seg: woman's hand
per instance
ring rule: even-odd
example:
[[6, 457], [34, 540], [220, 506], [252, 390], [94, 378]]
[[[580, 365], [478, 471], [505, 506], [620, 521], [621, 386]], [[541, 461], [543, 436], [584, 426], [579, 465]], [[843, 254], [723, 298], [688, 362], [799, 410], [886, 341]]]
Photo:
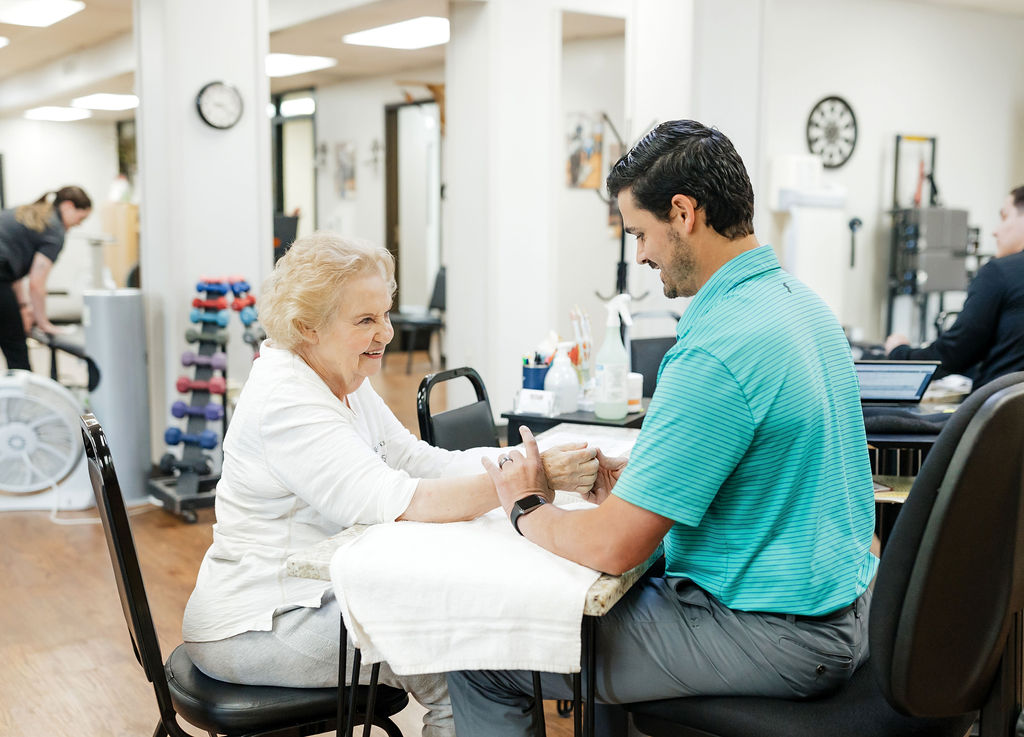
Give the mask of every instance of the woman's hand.
[[539, 451], [532, 432], [524, 426], [521, 430], [525, 453], [515, 450], [501, 456], [497, 463], [486, 457], [482, 459], [482, 464], [494, 484], [502, 507], [508, 516], [515, 501], [529, 494], [535, 493], [543, 495], [550, 503], [554, 498], [554, 492], [549, 488]]
[[542, 465], [550, 488], [584, 494], [588, 492], [594, 484], [598, 473], [598, 448], [588, 448], [585, 442], [565, 444], [551, 448], [540, 454]]
[[596, 458], [598, 465], [597, 476], [592, 488], [583, 496], [586, 500], [600, 505], [608, 496], [628, 462], [627, 457], [606, 457], [598, 448]]
[[34, 313], [33, 309], [30, 303], [26, 302], [20, 305], [21, 312], [20, 313], [26, 335], [30, 332], [35, 322]]

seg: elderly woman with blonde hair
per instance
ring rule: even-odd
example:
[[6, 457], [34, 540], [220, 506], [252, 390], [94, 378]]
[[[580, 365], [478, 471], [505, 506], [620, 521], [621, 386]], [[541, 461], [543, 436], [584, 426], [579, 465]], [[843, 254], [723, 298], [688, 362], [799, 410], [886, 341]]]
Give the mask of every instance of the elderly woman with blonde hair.
[[[434, 448], [415, 438], [394, 416], [366, 379], [380, 372], [384, 349], [394, 335], [388, 316], [395, 290], [394, 260], [385, 249], [323, 233], [299, 239], [278, 263], [261, 293], [261, 322], [269, 335], [242, 391], [225, 439], [222, 475], [217, 487], [214, 540], [204, 559], [184, 616], [183, 633], [189, 655], [202, 672], [224, 681], [255, 685], [322, 687], [337, 685], [340, 610], [329, 582], [287, 576], [285, 558], [354, 525], [403, 520], [446, 522], [472, 519], [499, 505], [495, 489], [487, 474], [442, 478], [443, 471], [461, 454]], [[424, 737], [454, 734], [444, 674], [396, 676], [383, 664], [380, 681], [408, 690], [425, 708]], [[551, 488], [586, 491], [597, 474], [596, 449], [566, 445], [547, 454], [544, 463]]]

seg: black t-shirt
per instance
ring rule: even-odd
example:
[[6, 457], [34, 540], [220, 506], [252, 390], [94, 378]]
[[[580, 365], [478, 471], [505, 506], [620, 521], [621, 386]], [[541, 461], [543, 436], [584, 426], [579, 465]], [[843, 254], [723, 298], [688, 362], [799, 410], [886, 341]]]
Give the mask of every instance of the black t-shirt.
[[21, 279], [29, 272], [35, 253], [40, 253], [54, 262], [63, 247], [66, 230], [55, 208], [42, 233], [29, 228], [17, 221], [14, 209], [0, 210], [0, 281], [11, 282]]
[[977, 364], [974, 389], [1000, 376], [1024, 369], [1024, 251], [991, 260], [979, 270], [969, 286], [964, 306], [953, 326], [943, 333], [929, 346], [916, 349], [901, 345], [890, 352], [889, 358], [896, 360], [940, 360], [944, 373], [964, 373]]

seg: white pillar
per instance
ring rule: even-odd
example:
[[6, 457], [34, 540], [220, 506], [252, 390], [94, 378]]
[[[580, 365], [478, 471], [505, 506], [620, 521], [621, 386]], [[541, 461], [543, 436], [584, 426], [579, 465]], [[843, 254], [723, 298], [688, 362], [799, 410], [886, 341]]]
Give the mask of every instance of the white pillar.
[[[141, 282], [146, 296], [154, 456], [163, 454], [162, 431], [167, 424], [169, 403], [175, 398], [174, 380], [182, 371], [179, 356], [187, 347], [184, 336], [198, 276], [243, 274], [257, 289], [272, 267], [270, 128], [266, 112], [270, 88], [263, 68], [268, 46], [267, 0], [135, 0], [136, 86], [140, 101], [137, 129], [140, 189], [140, 250]], [[242, 93], [243, 113], [235, 127], [222, 131], [204, 124], [196, 112], [196, 94], [205, 83], [217, 80], [231, 83]], [[244, 380], [251, 364], [251, 349], [241, 341], [240, 321], [233, 314], [229, 347], [229, 378]]]
[[554, 204], [562, 159], [557, 153], [562, 128], [558, 93], [561, 45], [561, 11], [549, 0], [494, 0], [484, 3], [455, 1], [450, 4], [451, 38], [446, 61], [446, 158], [445, 257], [448, 269], [447, 320], [447, 354], [449, 366], [471, 365], [483, 375], [495, 413], [511, 408], [514, 393], [521, 385], [521, 355], [530, 350], [555, 322], [553, 249], [557, 249]]

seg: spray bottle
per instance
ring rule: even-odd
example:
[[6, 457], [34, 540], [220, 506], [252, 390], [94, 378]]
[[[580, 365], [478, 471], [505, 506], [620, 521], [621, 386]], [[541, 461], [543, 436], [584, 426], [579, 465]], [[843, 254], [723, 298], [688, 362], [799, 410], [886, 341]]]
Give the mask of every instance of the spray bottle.
[[595, 372], [596, 388], [594, 412], [598, 419], [617, 420], [625, 418], [628, 409], [627, 388], [628, 360], [620, 334], [620, 321], [628, 326], [633, 324], [628, 309], [630, 295], [623, 293], [614, 297], [606, 303], [607, 315], [605, 338], [600, 349], [595, 357]]

